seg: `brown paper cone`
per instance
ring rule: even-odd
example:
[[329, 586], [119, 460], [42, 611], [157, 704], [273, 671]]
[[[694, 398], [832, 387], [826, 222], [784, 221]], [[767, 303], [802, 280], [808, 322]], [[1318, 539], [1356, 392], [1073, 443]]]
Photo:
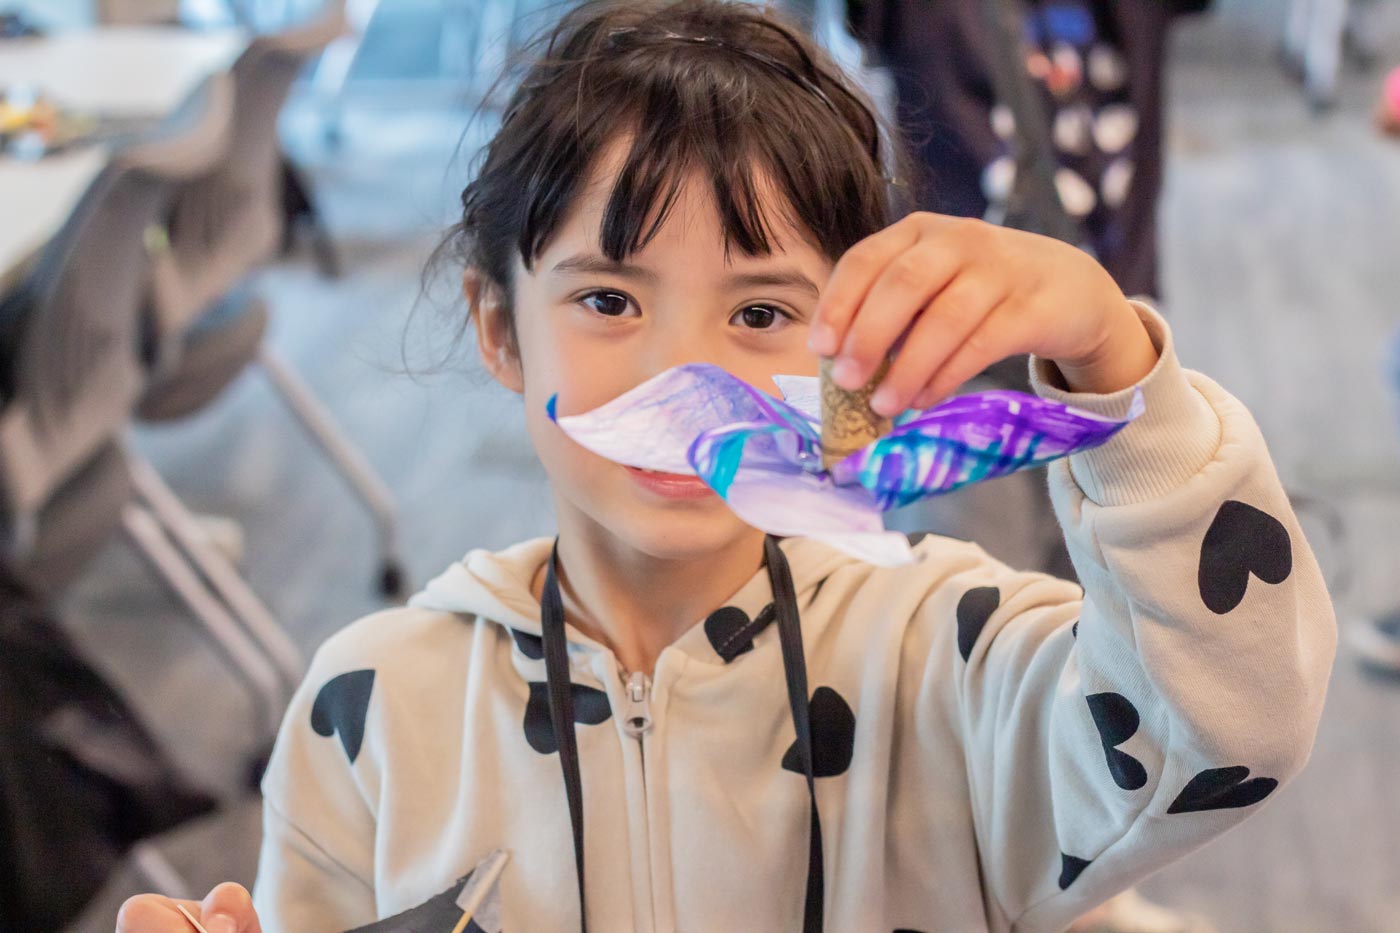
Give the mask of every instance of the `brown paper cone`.
[[826, 468], [887, 433], [892, 425], [892, 420], [875, 414], [870, 408], [868, 400], [889, 369], [889, 360], [882, 363], [870, 381], [863, 388], [853, 391], [842, 389], [831, 378], [832, 358], [822, 358], [820, 362], [820, 384], [823, 463]]

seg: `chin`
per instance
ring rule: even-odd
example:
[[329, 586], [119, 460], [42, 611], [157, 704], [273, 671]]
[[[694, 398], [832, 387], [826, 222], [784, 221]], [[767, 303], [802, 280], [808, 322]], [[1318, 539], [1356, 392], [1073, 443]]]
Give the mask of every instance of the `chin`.
[[722, 502], [717, 508], [678, 510], [672, 515], [637, 515], [634, 520], [624, 520], [607, 529], [621, 541], [633, 549], [658, 560], [687, 561], [710, 557], [726, 551], [732, 551], [748, 541], [761, 539], [761, 532], [741, 522]]

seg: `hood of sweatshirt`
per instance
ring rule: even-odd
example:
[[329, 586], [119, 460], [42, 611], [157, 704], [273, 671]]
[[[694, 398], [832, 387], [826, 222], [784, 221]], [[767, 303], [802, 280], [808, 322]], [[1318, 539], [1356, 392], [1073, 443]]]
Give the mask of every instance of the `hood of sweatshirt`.
[[[524, 541], [500, 551], [473, 550], [427, 584], [409, 603], [413, 607], [473, 616], [499, 624], [522, 636], [541, 636], [541, 608], [531, 589], [532, 580], [549, 558], [554, 538], [544, 537]], [[747, 620], [757, 620], [773, 597], [766, 566], [760, 568], [736, 593], [694, 624], [675, 644], [683, 652], [713, 658], [710, 649], [724, 657], [724, 636], [740, 628], [753, 629], [730, 610], [739, 609]], [[798, 606], [807, 606], [816, 588], [836, 569], [859, 562], [827, 545], [807, 538], [786, 538], [779, 543], [791, 567]], [[597, 650], [604, 647], [571, 627], [566, 628], [569, 643]]]

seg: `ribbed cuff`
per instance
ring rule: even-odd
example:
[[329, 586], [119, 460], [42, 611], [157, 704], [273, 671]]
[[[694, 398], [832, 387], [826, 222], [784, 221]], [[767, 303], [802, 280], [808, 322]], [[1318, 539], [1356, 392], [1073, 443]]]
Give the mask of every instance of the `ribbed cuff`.
[[1152, 500], [1171, 492], [1202, 470], [1213, 459], [1221, 441], [1221, 426], [1217, 414], [1191, 383], [1176, 356], [1169, 326], [1157, 312], [1140, 301], [1131, 301], [1160, 355], [1157, 364], [1139, 384], [1111, 394], [1076, 393], [1065, 390], [1063, 377], [1051, 361], [1032, 356], [1030, 363], [1031, 385], [1039, 396], [1102, 415], [1118, 418], [1126, 416], [1136, 388], [1142, 390], [1145, 412], [1102, 446], [1070, 456], [1068, 469], [1087, 499], [1105, 507]]

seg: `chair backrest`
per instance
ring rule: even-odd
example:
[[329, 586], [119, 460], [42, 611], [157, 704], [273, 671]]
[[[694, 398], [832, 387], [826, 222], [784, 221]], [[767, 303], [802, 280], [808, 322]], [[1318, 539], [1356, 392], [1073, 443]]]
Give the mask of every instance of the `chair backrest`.
[[299, 71], [316, 54], [345, 30], [343, 0], [333, 0], [311, 21], [285, 31], [256, 37], [232, 67], [235, 94], [233, 135], [226, 155], [212, 171], [182, 187], [170, 217], [171, 252], [185, 282], [181, 294], [190, 306], [163, 314], [165, 320], [182, 319], [188, 326], [204, 309], [273, 255], [281, 242], [283, 227], [281, 158], [278, 139], [278, 117]]
[[126, 426], [145, 378], [142, 357], [142, 323], [150, 283], [152, 231], [158, 229], [177, 184], [208, 170], [226, 148], [232, 124], [233, 83], [226, 74], [206, 80], [178, 111], [151, 133], [114, 154], [56, 236], [46, 246], [32, 274], [21, 286], [23, 301], [10, 306], [14, 317], [5, 395], [0, 413], [0, 503], [11, 528], [11, 545], [22, 551], [25, 526], [50, 495]]

